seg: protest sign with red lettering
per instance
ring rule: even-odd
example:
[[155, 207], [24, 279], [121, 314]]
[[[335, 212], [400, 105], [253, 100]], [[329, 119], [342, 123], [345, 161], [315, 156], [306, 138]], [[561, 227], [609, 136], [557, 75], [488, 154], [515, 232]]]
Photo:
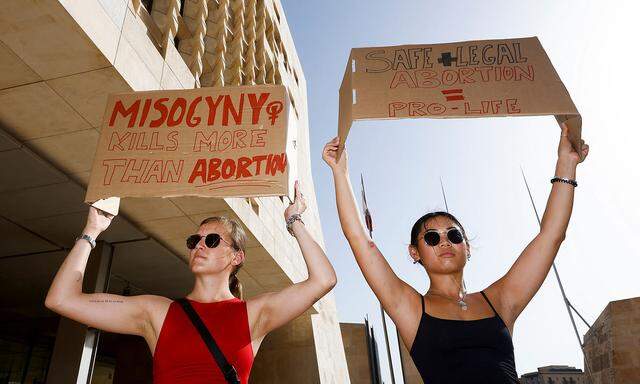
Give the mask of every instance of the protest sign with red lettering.
[[555, 115], [558, 123], [566, 123], [569, 127], [569, 138], [575, 148], [580, 148], [581, 132], [581, 117], [537, 37], [515, 39], [474, 41], [428, 45], [409, 45], [352, 49], [340, 90], [339, 99], [339, 133], [342, 150], [353, 121], [363, 119], [432, 118], [450, 118], [512, 116]]
[[163, 197], [180, 196], [235, 197], [289, 195], [292, 185], [291, 159], [295, 159], [295, 129], [289, 129], [289, 102], [285, 86], [264, 85], [161, 91], [137, 92], [111, 95], [108, 101], [85, 201], [90, 202], [109, 197]]

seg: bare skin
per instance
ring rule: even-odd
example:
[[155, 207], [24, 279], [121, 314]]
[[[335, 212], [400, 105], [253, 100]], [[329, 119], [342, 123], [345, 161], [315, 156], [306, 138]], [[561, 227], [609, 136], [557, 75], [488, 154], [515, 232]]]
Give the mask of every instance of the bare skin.
[[[447, 217], [436, 217], [425, 223], [417, 238], [417, 246], [411, 245], [407, 249], [412, 260], [420, 260], [430, 280], [430, 288], [424, 298], [413, 288], [396, 275], [369, 236], [360, 215], [349, 178], [347, 152], [337, 159], [339, 141], [337, 137], [325, 145], [322, 157], [332, 170], [335, 187], [337, 208], [342, 228], [358, 264], [367, 282], [397, 327], [403, 341], [408, 349], [412, 347], [422, 313], [421, 299], [425, 300], [427, 313], [435, 317], [457, 320], [475, 320], [494, 316], [493, 312], [479, 292], [469, 293], [465, 299], [469, 310], [462, 310], [457, 301], [469, 252], [468, 242], [453, 244], [445, 237], [446, 229], [458, 226]], [[574, 187], [563, 183], [554, 183], [543, 216], [540, 231], [522, 252], [507, 273], [484, 290], [512, 335], [515, 321], [539, 289], [548, 273], [565, 236], [573, 205]], [[582, 141], [581, 156], [572, 147], [567, 136], [567, 128], [563, 127], [558, 149], [558, 156], [555, 173], [557, 177], [575, 179], [577, 165], [588, 155], [589, 147]], [[427, 230], [435, 230], [441, 233], [441, 242], [435, 246], [428, 246], [422, 238]]]
[[[82, 293], [82, 280], [91, 249], [88, 241], [77, 241], [56, 274], [45, 301], [45, 306], [61, 315], [95, 328], [114, 333], [137, 335], [144, 337], [153, 356], [162, 326], [172, 300], [163, 296], [151, 295], [125, 296], [101, 293]], [[302, 223], [295, 221], [292, 228], [299, 245], [308, 270], [308, 278], [279, 291], [262, 294], [247, 300], [248, 319], [254, 355], [255, 356], [264, 337], [271, 331], [298, 317], [336, 285], [336, 275], [323, 250], [311, 236]], [[219, 233], [223, 239], [217, 247], [209, 249], [204, 243], [204, 237], [189, 254], [189, 268], [195, 276], [194, 288], [186, 297], [197, 302], [210, 303], [234, 298], [228, 285], [231, 272], [245, 260], [245, 253], [231, 248], [232, 241], [230, 235], [221, 223], [209, 223], [199, 227], [197, 233], [204, 236], [210, 233]], [[84, 233], [96, 238], [109, 227], [112, 216], [91, 207]], [[285, 219], [296, 213], [304, 213], [306, 204], [296, 182], [296, 192], [294, 201], [284, 212]]]

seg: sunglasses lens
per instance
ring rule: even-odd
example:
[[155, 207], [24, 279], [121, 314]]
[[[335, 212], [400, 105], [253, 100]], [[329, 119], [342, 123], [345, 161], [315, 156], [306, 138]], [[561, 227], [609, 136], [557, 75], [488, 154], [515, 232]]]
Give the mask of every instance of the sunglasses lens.
[[220, 242], [221, 239], [219, 234], [213, 233], [211, 233], [206, 236], [205, 241], [205, 245], [209, 248], [214, 248], [218, 246]]
[[186, 241], [186, 245], [188, 249], [194, 249], [200, 240], [202, 236], [195, 234], [190, 236], [189, 236]]
[[459, 244], [463, 242], [463, 236], [461, 232], [457, 229], [452, 229], [447, 232], [447, 236], [450, 242], [454, 244]]
[[440, 236], [438, 232], [433, 231], [431, 232], [426, 232], [424, 236], [424, 239], [427, 245], [432, 246], [433, 246], [437, 245], [440, 241]]

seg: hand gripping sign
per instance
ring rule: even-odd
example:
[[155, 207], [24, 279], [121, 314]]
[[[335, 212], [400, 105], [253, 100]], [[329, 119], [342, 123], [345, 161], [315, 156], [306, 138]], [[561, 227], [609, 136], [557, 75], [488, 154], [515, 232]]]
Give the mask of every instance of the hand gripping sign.
[[566, 123], [569, 128], [569, 138], [574, 148], [581, 154], [581, 117], [537, 37], [515, 39], [474, 41], [428, 45], [413, 45], [361, 48], [352, 49], [339, 93], [339, 132], [341, 153], [353, 120], [371, 119], [481, 117], [555, 115], [559, 124]]
[[108, 101], [85, 201], [112, 214], [114, 209], [101, 200], [112, 197], [169, 197], [178, 196], [239, 197], [289, 195], [292, 188], [295, 160], [295, 129], [289, 129], [289, 105], [288, 94], [284, 86], [265, 85], [162, 91], [136, 92], [111, 95]]

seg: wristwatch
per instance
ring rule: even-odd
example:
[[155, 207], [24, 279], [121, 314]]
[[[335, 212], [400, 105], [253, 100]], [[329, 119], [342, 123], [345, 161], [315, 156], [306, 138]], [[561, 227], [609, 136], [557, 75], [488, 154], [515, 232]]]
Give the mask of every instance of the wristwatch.
[[76, 242], [79, 240], [86, 240], [90, 245], [93, 250], [96, 246], [96, 241], [90, 236], [86, 234], [82, 234], [82, 235], [76, 238]]

